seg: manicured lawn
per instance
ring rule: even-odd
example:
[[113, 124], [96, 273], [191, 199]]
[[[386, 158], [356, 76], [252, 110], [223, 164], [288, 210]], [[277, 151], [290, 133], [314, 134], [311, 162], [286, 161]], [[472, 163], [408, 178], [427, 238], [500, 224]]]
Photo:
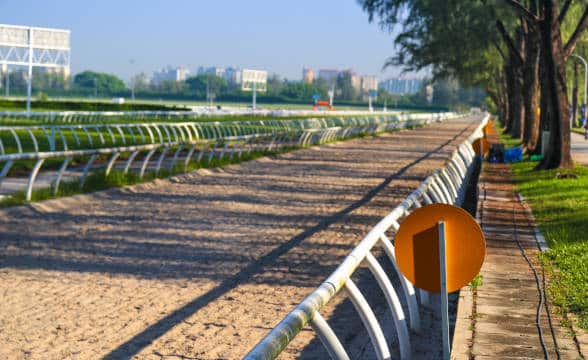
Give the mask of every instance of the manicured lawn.
[[[543, 260], [554, 270], [550, 278], [549, 291], [552, 301], [566, 312], [576, 314], [580, 320], [579, 326], [588, 330], [588, 168], [579, 165], [570, 170], [551, 170], [539, 171], [533, 170], [537, 163], [526, 161], [519, 163], [511, 164], [517, 189], [529, 201], [540, 228], [547, 240], [550, 248], [543, 256]], [[556, 179], [558, 173], [574, 173], [578, 178]], [[515, 146], [516, 141], [503, 136], [505, 142]]]

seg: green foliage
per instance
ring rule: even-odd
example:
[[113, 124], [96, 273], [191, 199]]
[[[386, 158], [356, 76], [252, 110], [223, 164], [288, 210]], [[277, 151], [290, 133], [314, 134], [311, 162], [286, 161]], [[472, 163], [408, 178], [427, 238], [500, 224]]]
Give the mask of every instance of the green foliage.
[[39, 92], [37, 95], [37, 100], [43, 102], [47, 102], [49, 99], [48, 94], [44, 92]]
[[[33, 100], [32, 107], [36, 110], [40, 110], [65, 111], [69, 110], [86, 111], [139, 111], [144, 110], [149, 111], [170, 110], [179, 111], [188, 109], [172, 106], [168, 106], [152, 104], [131, 104], [127, 103], [123, 104], [118, 104], [107, 102], [73, 101], [58, 101], [49, 100], [44, 97], [48, 94], [44, 93], [43, 99]], [[0, 99], [0, 110], [21, 110], [25, 108], [26, 101], [22, 100], [10, 100]]]
[[337, 98], [345, 100], [356, 100], [358, 96], [357, 92], [354, 86], [351, 72], [345, 71], [340, 74], [337, 78], [336, 83], [337, 88], [336, 91]]
[[288, 82], [283, 85], [281, 95], [293, 99], [302, 99], [308, 101], [309, 104], [312, 103], [312, 96], [315, 94], [319, 94], [323, 100], [327, 98], [327, 88], [316, 83], [309, 84], [300, 82]]
[[[490, 93], [496, 93], [501, 84], [498, 74], [502, 65], [502, 59], [494, 44], [500, 44], [495, 24], [498, 17], [508, 25], [517, 19], [511, 12], [496, 2], [491, 4], [481, 1], [446, 1], [441, 4], [437, 1], [393, 0], [357, 0], [368, 14], [369, 20], [378, 22], [381, 27], [395, 33], [396, 55], [388, 59], [386, 66], [401, 66], [407, 71], [412, 71], [432, 68], [435, 80], [455, 79], [464, 87], [480, 88]], [[455, 100], [450, 97], [445, 100], [451, 103]]]
[[74, 76], [74, 85], [79, 88], [85, 90], [92, 91], [96, 90], [98, 94], [112, 94], [122, 92], [128, 90], [124, 82], [124, 81], [114, 75], [103, 73], [99, 73], [91, 71], [85, 71]]
[[476, 275], [469, 284], [469, 286], [472, 291], [476, 291], [477, 289], [483, 285], [483, 281], [484, 279], [482, 274], [480, 273]]
[[188, 89], [192, 91], [197, 97], [201, 98], [205, 98], [207, 93], [207, 88], [210, 93], [218, 95], [227, 91], [228, 86], [226, 80], [222, 78], [212, 74], [200, 74], [198, 75], [187, 79], [186, 82]]

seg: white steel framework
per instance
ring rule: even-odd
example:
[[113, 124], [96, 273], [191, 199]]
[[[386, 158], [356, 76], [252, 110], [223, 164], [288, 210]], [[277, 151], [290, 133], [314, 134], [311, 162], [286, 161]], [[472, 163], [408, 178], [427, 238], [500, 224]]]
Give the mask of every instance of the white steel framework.
[[27, 113], [30, 113], [32, 71], [33, 67], [56, 68], [62, 68], [65, 73], [69, 73], [70, 63], [70, 30], [19, 26], [0, 24], [0, 64], [5, 71], [9, 65], [16, 66], [25, 66], [28, 68], [27, 77]]
[[252, 109], [255, 110], [256, 108], [256, 99], [257, 91], [265, 92], [267, 88], [267, 71], [243, 69], [242, 72], [242, 87], [241, 87], [243, 91], [252, 91]]

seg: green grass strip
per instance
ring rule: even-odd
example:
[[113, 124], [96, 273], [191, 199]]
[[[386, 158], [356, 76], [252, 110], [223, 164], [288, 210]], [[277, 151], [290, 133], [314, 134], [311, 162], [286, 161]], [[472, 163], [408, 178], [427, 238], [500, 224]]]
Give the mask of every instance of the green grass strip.
[[[542, 259], [551, 273], [549, 287], [550, 299], [566, 313], [572, 313], [578, 316], [580, 326], [588, 331], [588, 169], [581, 165], [569, 170], [533, 170], [537, 163], [529, 161], [511, 164], [517, 191], [524, 195], [532, 208], [540, 229], [548, 241], [550, 249], [542, 255]], [[519, 141], [503, 134], [502, 139], [508, 147], [518, 145]], [[564, 174], [572, 174], [578, 177], [557, 178], [557, 173]]]

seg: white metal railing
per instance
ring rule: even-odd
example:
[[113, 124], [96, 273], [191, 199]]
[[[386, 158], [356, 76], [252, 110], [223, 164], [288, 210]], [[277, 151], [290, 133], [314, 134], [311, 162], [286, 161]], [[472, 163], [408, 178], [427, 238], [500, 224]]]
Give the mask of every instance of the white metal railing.
[[187, 141], [248, 135], [307, 129], [320, 129], [336, 127], [355, 127], [401, 121], [418, 120], [433, 118], [443, 119], [456, 116], [452, 112], [441, 114], [412, 114], [388, 116], [356, 117], [323, 118], [278, 120], [273, 119], [259, 120], [212, 122], [169, 122], [123, 123], [119, 124], [100, 123], [60, 125], [4, 126], [0, 126], [0, 154], [63, 150], [132, 145]]
[[[81, 188], [91, 170], [103, 169], [106, 177], [119, 164], [123, 173], [127, 173], [132, 169], [137, 170], [141, 179], [151, 164], [152, 171], [156, 174], [160, 172], [167, 158], [167, 168], [172, 172], [181, 159], [185, 172], [191, 161], [197, 161], [230, 158], [241, 158], [242, 154], [257, 151], [267, 152], [279, 150], [288, 147], [304, 147], [347, 138], [362, 134], [369, 134], [417, 125], [423, 125], [449, 118], [449, 116], [424, 117], [420, 116], [416, 119], [412, 118], [405, 121], [356, 123], [356, 125], [345, 127], [331, 127], [319, 129], [304, 129], [274, 130], [265, 134], [232, 135], [222, 132], [220, 137], [205, 139], [194, 137], [169, 137], [164, 141], [147, 144], [115, 146], [103, 148], [72, 150], [20, 152], [0, 155], [0, 164], [3, 163], [0, 173], [0, 191], [3, 182], [11, 173], [12, 166], [25, 162], [34, 163], [27, 178], [25, 189], [26, 200], [30, 201], [35, 183], [44, 163], [48, 160], [59, 161], [61, 166], [49, 170], [53, 175], [51, 186], [55, 195], [58, 191], [60, 184], [71, 162], [76, 158]], [[133, 168], [134, 162], [140, 162], [139, 167]], [[453, 117], [462, 116], [453, 114]]]
[[[57, 111], [35, 112], [30, 113], [19, 111], [0, 111], [0, 122], [5, 123], [15, 123], [22, 121], [44, 123], [85, 123], [108, 122], [125, 120], [140, 121], [192, 121], [206, 119], [212, 120], [221, 116], [250, 115], [262, 116], [268, 119], [277, 118], [277, 119], [290, 116], [314, 116], [317, 112], [299, 111], [278, 111], [247, 113], [204, 113], [200, 111]], [[335, 112], [321, 113], [320, 115], [328, 115], [320, 119], [329, 119], [337, 117], [347, 117], [352, 116], [357, 118], [366, 117], [389, 117], [420, 116], [424, 114], [416, 114], [395, 112], [385, 113], [377, 113], [345, 111], [343, 112]], [[430, 116], [430, 113], [423, 115]], [[450, 114], [448, 113], [438, 113], [441, 114]]]
[[[486, 116], [474, 132], [453, 153], [443, 168], [436, 171], [402, 202], [377, 224], [327, 279], [298, 305], [259, 342], [244, 358], [249, 360], [275, 359], [308, 323], [311, 326], [330, 355], [334, 359], [350, 359], [344, 347], [327, 322], [320, 314], [321, 309], [342, 290], [348, 296], [366, 328], [377, 358], [381, 360], [391, 358], [389, 346], [379, 322], [363, 295], [350, 278], [362, 262], [366, 263], [384, 294], [387, 304], [391, 311], [399, 343], [400, 357], [404, 359], [411, 359], [411, 344], [410, 331], [420, 333], [419, 303], [428, 303], [429, 296], [427, 292], [420, 290], [418, 299], [417, 290], [401, 273], [396, 264], [393, 240], [393, 234], [398, 231], [400, 222], [413, 210], [427, 204], [435, 203], [462, 204], [476, 158], [471, 142], [483, 135], [482, 129], [490, 119]], [[377, 259], [371, 254], [376, 245], [381, 247], [393, 266], [393, 272], [400, 280], [401, 286], [396, 290]], [[401, 292], [406, 302], [406, 315], [397, 292]]]

